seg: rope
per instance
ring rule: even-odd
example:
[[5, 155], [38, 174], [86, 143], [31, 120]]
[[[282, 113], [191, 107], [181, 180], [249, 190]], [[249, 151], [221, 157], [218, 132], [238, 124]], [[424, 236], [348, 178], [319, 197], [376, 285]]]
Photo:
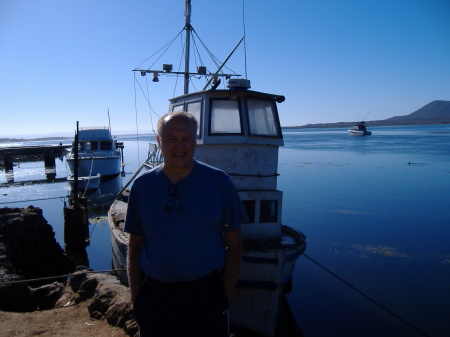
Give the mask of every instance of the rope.
[[89, 186], [90, 181], [92, 176], [92, 172], [94, 161], [94, 157], [91, 157], [91, 166], [89, 175], [87, 184], [86, 185], [85, 190], [82, 195], [82, 197], [85, 197], [86, 194]]
[[127, 269], [125, 268], [123, 269], [113, 269], [111, 270], [93, 271], [78, 272], [76, 273], [63, 275], [40, 278], [30, 279], [25, 280], [9, 281], [1, 282], [0, 285], [15, 284], [25, 283], [39, 281], [53, 280], [56, 279], [71, 277], [82, 275], [100, 273], [108, 273], [118, 271], [126, 271]]
[[343, 279], [309, 256], [307, 254], [303, 253], [303, 257], [304, 256], [315, 264], [334, 277], [343, 283], [362, 296], [380, 308], [393, 316], [413, 329], [420, 334], [424, 336], [430, 336], [424, 332], [407, 321], [383, 305], [373, 299]]
[[1, 202], [0, 204], [20, 203], [23, 202], [40, 201], [46, 200], [59, 199], [65, 198], [67, 196], [59, 196], [55, 197], [43, 198], [33, 199], [23, 200], [13, 201]]

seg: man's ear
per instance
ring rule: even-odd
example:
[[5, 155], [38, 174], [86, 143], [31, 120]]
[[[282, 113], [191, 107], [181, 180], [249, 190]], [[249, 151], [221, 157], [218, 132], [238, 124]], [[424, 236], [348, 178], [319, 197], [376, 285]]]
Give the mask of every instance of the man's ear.
[[156, 135], [156, 137], [157, 143], [159, 148], [161, 149], [161, 144], [159, 135]]

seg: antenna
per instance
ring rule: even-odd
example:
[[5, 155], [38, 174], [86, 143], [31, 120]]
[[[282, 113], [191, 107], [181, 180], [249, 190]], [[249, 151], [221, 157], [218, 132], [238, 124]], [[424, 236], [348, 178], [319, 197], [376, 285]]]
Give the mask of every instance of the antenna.
[[111, 134], [111, 126], [110, 119], [109, 108], [107, 108], [108, 119], [109, 125], [109, 130]]
[[247, 73], [247, 58], [246, 43], [246, 39], [245, 14], [245, 8], [244, 6], [245, 0], [242, 0], [242, 18], [243, 22], [244, 40], [244, 60], [245, 72], [245, 76], [246, 80], [248, 78]]

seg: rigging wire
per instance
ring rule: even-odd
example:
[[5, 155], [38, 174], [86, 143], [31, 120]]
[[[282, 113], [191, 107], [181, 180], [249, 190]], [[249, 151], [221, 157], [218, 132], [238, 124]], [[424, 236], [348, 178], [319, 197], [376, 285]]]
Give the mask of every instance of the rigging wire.
[[161, 58], [170, 47], [173, 43], [184, 30], [184, 27], [178, 34], [162, 47], [157, 51], [142, 62], [135, 68], [138, 68], [143, 64], [156, 55], [162, 50], [164, 49], [164, 50], [161, 54], [148, 68], [149, 69]]
[[152, 111], [159, 119], [159, 116], [154, 110], [151, 104], [150, 100], [149, 85], [148, 81], [148, 77], [146, 75], [146, 79], [147, 95], [147, 100], [149, 109], [150, 119], [152, 130], [154, 133], [155, 134], [156, 134], [155, 129], [153, 124], [153, 120]]
[[217, 68], [218, 67], [220, 66], [220, 60], [208, 49], [206, 45], [202, 40], [195, 30], [193, 30], [194, 35], [196, 36], [200, 43], [203, 47]]
[[[198, 39], [203, 47], [206, 51], [209, 56], [216, 66], [219, 68], [222, 62], [209, 50], [203, 41], [197, 33], [196, 33], [194, 29], [193, 31], [195, 35]], [[235, 74], [237, 74], [237, 73], [228, 67], [227, 65], [222, 66]]]
[[[178, 67], [178, 72], [180, 72], [182, 68], [183, 60], [184, 56], [186, 51], [185, 50], [184, 35], [181, 35], [180, 41], [181, 45], [181, 48], [182, 52], [180, 56], [180, 59]], [[172, 97], [175, 97], [175, 93], [177, 88], [179, 77], [180, 76], [176, 76], [176, 79], [174, 88], [173, 92]]]
[[420, 334], [424, 336], [430, 336], [424, 332], [407, 321], [389, 309], [385, 306], [373, 299], [346, 281], [318, 262], [303, 252], [303, 256], [304, 256], [312, 262], [338, 280], [343, 283], [362, 296], [374, 304], [393, 316], [413, 329]]
[[[135, 85], [137, 83], [139, 86], [141, 90], [142, 94], [147, 102], [150, 108], [151, 113], [152, 111], [159, 119], [159, 116], [153, 108], [150, 102], [148, 88], [149, 86], [147, 81], [147, 95], [144, 90], [144, 89], [140, 83], [137, 79], [136, 74], [134, 74], [135, 81]], [[136, 93], [136, 89], [135, 91], [135, 109], [137, 112], [137, 105], [136, 100], [137, 102]], [[152, 126], [153, 128], [153, 125]]]
[[139, 82], [138, 82], [136, 77], [136, 73], [134, 71], [134, 85], [135, 111], [135, 115], [136, 133], [136, 139], [137, 147], [138, 151], [137, 151], [139, 167], [141, 165], [140, 156], [139, 138], [138, 121], [137, 101], [136, 84], [137, 81], [139, 85], [140, 86]]

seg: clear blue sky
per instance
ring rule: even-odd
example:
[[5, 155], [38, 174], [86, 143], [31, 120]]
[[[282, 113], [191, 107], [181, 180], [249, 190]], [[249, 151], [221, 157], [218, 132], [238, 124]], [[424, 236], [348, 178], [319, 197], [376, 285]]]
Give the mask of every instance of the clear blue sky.
[[[434, 100], [450, 100], [450, 0], [293, 0], [287, 1], [245, 0], [247, 75], [254, 90], [286, 95], [286, 101], [279, 106], [281, 124], [286, 126], [345, 121], [383, 119], [398, 115], [406, 115]], [[0, 0], [0, 137], [52, 134], [73, 134], [77, 119], [81, 126], [108, 126], [107, 112], [109, 108], [113, 133], [136, 132], [136, 116], [140, 133], [152, 130], [149, 109], [139, 107], [136, 114], [133, 69], [176, 35], [184, 26], [184, 0], [112, 0], [108, 1], [92, 0], [63, 1], [51, 0]], [[192, 25], [200, 37], [219, 60], [224, 60], [243, 34], [242, 15], [242, 0], [213, 1], [209, 0], [192, 0]], [[159, 83], [148, 82], [152, 108], [160, 115], [166, 112], [169, 98], [173, 95], [173, 79], [162, 77]], [[239, 74], [245, 74], [243, 49], [241, 45], [228, 65]], [[176, 69], [180, 59], [175, 57], [168, 60], [163, 57], [151, 69], [160, 69], [163, 63], [173, 63]], [[177, 94], [181, 94], [182, 84], [180, 79]]]

